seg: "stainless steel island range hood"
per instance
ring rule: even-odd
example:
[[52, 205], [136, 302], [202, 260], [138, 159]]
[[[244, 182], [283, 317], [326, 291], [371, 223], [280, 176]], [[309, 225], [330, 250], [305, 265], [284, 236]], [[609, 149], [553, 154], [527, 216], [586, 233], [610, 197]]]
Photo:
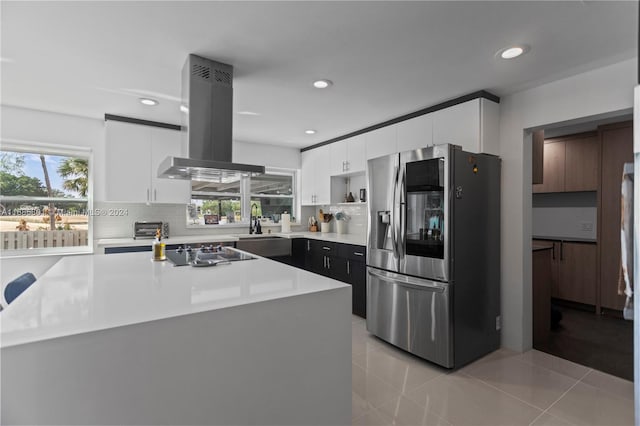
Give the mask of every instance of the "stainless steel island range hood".
[[159, 165], [158, 177], [164, 178], [201, 180], [205, 181], [226, 182], [237, 180], [242, 176], [253, 176], [265, 173], [264, 166], [232, 163], [233, 82], [233, 66], [190, 54], [182, 70], [182, 102], [181, 106], [183, 139], [186, 138], [188, 142], [188, 158], [168, 157]]

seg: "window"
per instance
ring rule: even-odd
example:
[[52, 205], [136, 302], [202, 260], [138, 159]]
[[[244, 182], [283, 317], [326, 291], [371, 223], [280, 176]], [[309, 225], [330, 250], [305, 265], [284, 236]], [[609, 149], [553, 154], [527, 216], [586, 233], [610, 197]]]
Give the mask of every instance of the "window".
[[0, 152], [0, 249], [1, 255], [22, 254], [35, 254], [69, 252], [90, 252], [92, 247], [91, 206], [90, 151], [41, 145], [15, 145], [3, 143]]
[[241, 209], [241, 182], [222, 183], [203, 181], [192, 181], [192, 201], [189, 207], [189, 212], [188, 219], [190, 224], [201, 224], [212, 225], [242, 222]]
[[296, 208], [295, 189], [296, 173], [291, 170], [268, 169], [266, 174], [255, 177], [242, 177], [239, 182], [223, 183], [203, 181], [192, 181], [192, 191], [191, 202], [187, 210], [187, 225], [205, 225], [248, 224], [250, 216], [258, 216], [264, 218], [266, 224], [279, 222], [281, 213], [287, 212], [293, 215]]
[[250, 178], [250, 203], [252, 208], [257, 210], [257, 214], [252, 209], [252, 215], [255, 215], [270, 219], [274, 222], [278, 222], [282, 213], [287, 212], [292, 213], [294, 204], [293, 181], [294, 176], [290, 173], [283, 173], [279, 174], [271, 173], [255, 177]]

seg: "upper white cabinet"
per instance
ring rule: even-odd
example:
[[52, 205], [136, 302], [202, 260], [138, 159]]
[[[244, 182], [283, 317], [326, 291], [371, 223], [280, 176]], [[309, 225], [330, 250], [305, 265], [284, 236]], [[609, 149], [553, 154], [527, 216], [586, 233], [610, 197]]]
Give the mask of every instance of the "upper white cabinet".
[[425, 114], [399, 123], [397, 131], [397, 147], [399, 152], [418, 149], [433, 145], [433, 114]]
[[158, 179], [157, 175], [158, 165], [168, 156], [185, 156], [186, 151], [183, 147], [180, 131], [168, 129], [121, 122], [109, 120], [106, 126], [106, 162], [105, 201], [160, 203], [188, 203], [190, 199], [190, 181], [182, 180]]
[[330, 169], [331, 157], [330, 146], [326, 145], [321, 147], [306, 151], [301, 153], [301, 205], [330, 204]]
[[398, 124], [387, 126], [364, 134], [366, 141], [366, 158], [370, 159], [398, 152], [397, 145], [397, 134]]
[[346, 175], [364, 172], [366, 165], [366, 140], [364, 135], [358, 135], [329, 145], [330, 149], [330, 173], [332, 176], [339, 175]]
[[433, 113], [433, 144], [440, 144], [448, 143], [461, 146], [464, 151], [498, 154], [499, 105], [492, 101], [481, 98], [472, 100]]

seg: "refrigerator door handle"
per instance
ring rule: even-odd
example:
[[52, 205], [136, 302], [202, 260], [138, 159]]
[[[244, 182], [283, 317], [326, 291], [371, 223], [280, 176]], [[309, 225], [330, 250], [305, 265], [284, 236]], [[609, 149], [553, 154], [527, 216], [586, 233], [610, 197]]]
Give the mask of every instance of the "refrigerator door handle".
[[368, 273], [383, 281], [405, 286], [412, 287], [435, 292], [442, 293], [445, 291], [447, 284], [441, 284], [423, 279], [419, 279], [408, 276], [379, 272], [368, 267]]
[[406, 238], [406, 202], [405, 198], [406, 188], [406, 170], [403, 168], [401, 172], [400, 183], [399, 206], [399, 233], [398, 231], [399, 239], [398, 248], [399, 256], [401, 259], [405, 257]]
[[394, 258], [399, 259], [398, 244], [398, 233], [397, 224], [398, 218], [396, 213], [397, 187], [398, 180], [399, 176], [399, 166], [396, 166], [394, 172], [394, 176], [392, 196], [392, 203], [390, 211], [391, 217], [391, 235], [393, 251]]

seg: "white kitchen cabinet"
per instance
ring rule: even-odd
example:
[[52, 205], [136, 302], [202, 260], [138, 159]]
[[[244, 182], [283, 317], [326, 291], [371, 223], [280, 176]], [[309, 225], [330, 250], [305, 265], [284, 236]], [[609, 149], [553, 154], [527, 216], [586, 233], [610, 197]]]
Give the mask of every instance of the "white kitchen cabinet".
[[498, 144], [499, 104], [483, 98], [477, 98], [433, 113], [433, 144], [440, 144], [448, 143], [461, 146], [463, 150], [471, 152], [482, 152], [498, 155]]
[[312, 149], [301, 153], [301, 204], [306, 205], [329, 204], [330, 200], [330, 172], [331, 154], [329, 144], [321, 147]]
[[426, 114], [398, 123], [397, 136], [397, 143], [398, 151], [400, 152], [427, 147], [433, 145], [433, 114]]
[[380, 128], [365, 134], [366, 140], [366, 158], [370, 159], [398, 152], [397, 145], [397, 132], [398, 124], [392, 125]]
[[187, 150], [185, 145], [182, 140], [181, 132], [175, 130], [160, 128], [151, 128], [151, 184], [150, 188], [152, 192], [150, 196], [152, 202], [163, 203], [172, 203], [189, 204], [191, 196], [191, 185], [190, 181], [178, 179], [178, 180], [162, 178], [157, 178], [159, 164], [169, 156], [182, 157], [187, 157]]
[[343, 175], [364, 172], [366, 165], [366, 140], [364, 135], [358, 135], [347, 139], [330, 144], [330, 176]]
[[168, 156], [182, 156], [186, 153], [179, 131], [110, 120], [106, 127], [106, 172], [105, 191], [106, 201], [131, 202], [188, 203], [190, 198], [190, 181], [182, 180], [158, 179], [157, 175], [158, 165]]

